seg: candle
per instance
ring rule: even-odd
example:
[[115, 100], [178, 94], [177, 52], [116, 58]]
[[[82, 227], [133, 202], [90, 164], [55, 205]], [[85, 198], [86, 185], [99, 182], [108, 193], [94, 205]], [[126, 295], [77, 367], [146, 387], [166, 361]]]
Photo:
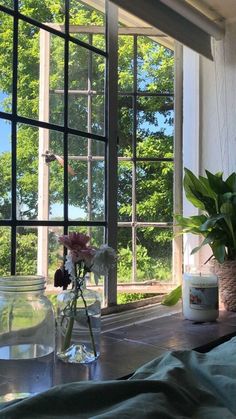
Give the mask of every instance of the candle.
[[218, 277], [210, 273], [201, 273], [201, 271], [194, 273], [184, 273], [183, 277], [182, 292], [183, 314], [186, 319], [198, 322], [202, 322], [215, 321], [219, 315], [218, 300]]

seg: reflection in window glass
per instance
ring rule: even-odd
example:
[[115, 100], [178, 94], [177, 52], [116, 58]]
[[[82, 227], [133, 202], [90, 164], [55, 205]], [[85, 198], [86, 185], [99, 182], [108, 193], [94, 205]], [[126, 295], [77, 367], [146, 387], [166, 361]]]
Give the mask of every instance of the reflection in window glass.
[[[105, 214], [104, 205], [105, 165], [104, 167], [105, 151], [104, 144], [102, 144], [97, 141], [75, 136], [69, 136], [69, 160], [70, 168], [68, 181], [69, 197], [69, 218], [72, 220], [83, 221], [81, 220], [92, 221], [104, 220]], [[92, 154], [93, 151], [98, 155]], [[80, 182], [82, 178], [84, 182]]]
[[0, 120], [0, 179], [5, 181], [0, 181], [0, 220], [9, 219], [11, 218], [11, 167], [12, 162], [11, 149], [11, 122], [1, 119]]
[[77, 45], [70, 43], [69, 79], [69, 101], [68, 105], [69, 109], [69, 127], [96, 134], [103, 135], [105, 127], [104, 106], [105, 94], [104, 90], [105, 82], [105, 59], [102, 57]]
[[1, 70], [0, 79], [0, 111], [11, 112], [12, 106], [12, 72], [13, 40], [13, 20], [12, 16], [0, 11], [0, 66]]
[[98, 2], [94, 2], [93, 7], [89, 5], [85, 2], [81, 2], [76, 0], [70, 0], [70, 35], [84, 42], [94, 46], [104, 51], [105, 47], [105, 25], [106, 21], [105, 12], [105, 0], [101, 0]]
[[60, 31], [64, 32], [65, 12], [65, 0], [57, 0], [52, 2], [50, 1], [40, 1], [34, 2], [30, 8], [28, 0], [20, 0], [19, 3], [19, 10], [23, 15], [28, 16], [36, 20], [54, 28]]
[[31, 220], [36, 219], [45, 220], [52, 219], [50, 220], [62, 219], [63, 215], [64, 190], [63, 185], [64, 174], [63, 169], [63, 134], [45, 129], [19, 124], [17, 134], [17, 217], [20, 221], [26, 219]]

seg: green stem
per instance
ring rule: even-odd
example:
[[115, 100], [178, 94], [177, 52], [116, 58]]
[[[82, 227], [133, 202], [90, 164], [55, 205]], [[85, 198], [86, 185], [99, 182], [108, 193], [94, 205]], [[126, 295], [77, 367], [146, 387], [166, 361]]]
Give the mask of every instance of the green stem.
[[69, 320], [66, 331], [64, 339], [62, 346], [62, 352], [64, 352], [70, 346], [71, 342], [72, 333], [74, 324], [75, 315], [77, 299], [76, 295], [75, 295], [72, 301], [70, 309], [70, 314]]
[[83, 295], [82, 289], [80, 288], [79, 287], [81, 297], [83, 301], [85, 309], [87, 319], [90, 335], [92, 346], [95, 358], [97, 357], [97, 353], [94, 338], [92, 328], [90, 316], [89, 316], [87, 304], [85, 299]]

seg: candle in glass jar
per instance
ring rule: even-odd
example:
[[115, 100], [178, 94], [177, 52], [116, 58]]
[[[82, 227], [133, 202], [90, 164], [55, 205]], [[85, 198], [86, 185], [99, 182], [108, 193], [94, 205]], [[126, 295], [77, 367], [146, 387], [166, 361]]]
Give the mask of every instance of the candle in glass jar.
[[218, 293], [218, 277], [212, 274], [197, 272], [199, 273], [184, 273], [183, 278], [182, 291], [183, 310], [183, 314], [186, 319], [198, 322], [205, 322], [212, 321], [216, 320], [219, 314]]

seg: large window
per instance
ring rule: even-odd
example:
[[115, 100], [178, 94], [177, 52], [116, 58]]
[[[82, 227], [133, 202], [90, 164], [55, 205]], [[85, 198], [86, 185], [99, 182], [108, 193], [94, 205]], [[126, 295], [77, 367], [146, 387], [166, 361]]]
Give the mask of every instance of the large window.
[[[173, 151], [173, 52], [159, 44], [158, 32], [148, 27], [142, 32], [141, 23], [129, 27], [135, 20], [124, 14], [115, 22], [114, 14], [108, 12], [105, 0], [94, 1], [60, 0], [39, 0], [35, 2], [6, 0], [0, 2], [0, 175], [0, 274], [44, 274], [48, 279], [48, 286], [53, 289], [53, 273], [63, 262], [63, 249], [58, 244], [58, 236], [73, 231], [87, 232], [90, 236], [92, 245], [99, 246], [107, 240], [118, 249], [118, 283], [144, 283], [149, 280], [169, 280], [171, 276], [172, 243]], [[116, 298], [116, 274], [105, 286], [107, 295], [106, 303], [113, 303]], [[112, 28], [116, 31], [118, 50], [114, 50], [110, 37]], [[118, 96], [118, 122], [115, 117], [112, 100]], [[116, 202], [116, 180], [118, 175], [118, 198]], [[118, 87], [115, 81], [118, 71]], [[98, 286], [103, 289], [103, 280]], [[115, 63], [118, 57], [118, 69]], [[118, 146], [116, 125], [118, 128]]]

